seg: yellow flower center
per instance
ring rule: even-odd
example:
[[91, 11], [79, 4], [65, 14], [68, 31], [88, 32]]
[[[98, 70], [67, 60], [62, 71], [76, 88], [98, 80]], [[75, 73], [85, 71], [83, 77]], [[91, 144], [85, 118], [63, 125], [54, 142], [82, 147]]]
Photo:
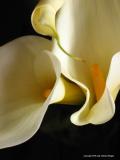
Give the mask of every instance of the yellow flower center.
[[95, 93], [97, 102], [101, 97], [104, 91], [105, 87], [105, 80], [102, 72], [98, 64], [93, 64], [91, 68], [91, 74], [93, 82], [94, 89]]
[[46, 98], [50, 95], [51, 91], [51, 89], [47, 89], [43, 92], [43, 96]]

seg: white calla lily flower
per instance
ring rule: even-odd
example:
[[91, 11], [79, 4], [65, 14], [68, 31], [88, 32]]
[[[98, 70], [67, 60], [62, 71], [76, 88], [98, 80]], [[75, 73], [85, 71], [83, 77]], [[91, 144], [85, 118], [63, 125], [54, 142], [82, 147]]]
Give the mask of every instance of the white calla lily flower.
[[[110, 0], [108, 5], [107, 0], [90, 0], [77, 0], [75, 1], [71, 0], [67, 0], [58, 16], [57, 21], [57, 30], [60, 37], [61, 43], [64, 48], [70, 53], [74, 53], [78, 57], [85, 59], [86, 63], [81, 63], [71, 59], [66, 56], [62, 54], [57, 45], [55, 47], [54, 52], [61, 62], [62, 66], [62, 73], [66, 75], [68, 78], [72, 78], [76, 80], [82, 84], [81, 87], [85, 91], [86, 97], [86, 101], [82, 108], [71, 116], [71, 120], [74, 124], [78, 125], [82, 125], [90, 123], [95, 124], [99, 124], [104, 123], [111, 119], [115, 112], [115, 106], [114, 101], [120, 88], [120, 72], [118, 68], [120, 67], [120, 53], [114, 54], [120, 51], [120, 33], [119, 29], [120, 25], [120, 16], [119, 12], [120, 4], [119, 0], [114, 1]], [[104, 77], [105, 83], [100, 96], [96, 102], [95, 96], [98, 94], [94, 92], [96, 91], [99, 95], [100, 89], [104, 83], [100, 79]], [[94, 71], [93, 76], [97, 76], [92, 79], [92, 75], [91, 70], [92, 66]], [[99, 75], [102, 71], [102, 76]]]
[[[56, 15], [57, 27], [55, 30], [55, 25], [51, 25], [50, 28], [53, 28], [54, 33], [58, 32], [60, 44], [58, 47], [58, 43], [54, 43], [53, 52], [59, 59], [61, 63], [63, 75], [76, 84], [82, 91], [86, 96], [86, 100], [84, 104], [80, 110], [71, 116], [71, 120], [74, 124], [79, 125], [84, 125], [90, 123], [95, 124], [99, 124], [104, 123], [111, 119], [115, 112], [115, 105], [114, 101], [120, 88], [120, 52], [120, 14], [120, 0], [109, 0], [109, 4], [106, 0], [65, 0], [64, 4], [60, 10], [59, 14]], [[46, 24], [55, 21], [55, 16], [49, 17], [49, 22], [45, 16], [42, 16], [45, 18], [44, 21]], [[54, 0], [54, 2], [47, 0], [48, 5], [53, 6], [53, 3], [57, 4], [59, 0]], [[84, 63], [75, 60], [74, 57], [82, 58], [86, 62]], [[72, 53], [73, 58], [68, 57], [68, 56], [62, 53], [67, 51], [67, 53]], [[46, 33], [46, 35], [50, 35], [56, 38], [53, 34], [49, 34], [44, 30]], [[37, 22], [38, 26], [41, 27], [41, 23]], [[43, 31], [36, 30], [40, 33], [45, 34], [41, 32]]]
[[44, 39], [37, 36], [26, 36], [17, 39], [4, 45], [0, 49], [0, 148], [8, 147], [19, 144], [27, 140], [35, 134], [39, 127], [49, 104], [58, 101], [62, 99], [64, 95], [54, 93], [59, 82], [60, 78], [61, 71], [60, 69], [60, 65], [57, 59], [53, 54], [49, 53], [44, 50], [51, 50], [52, 44], [49, 40]]
[[[52, 41], [36, 36], [25, 36], [14, 40], [0, 47], [0, 108], [0, 148], [4, 148], [14, 146], [22, 143], [26, 141], [34, 135], [39, 128], [42, 122], [44, 116], [49, 104], [63, 101], [68, 104], [74, 103], [78, 103], [82, 100], [77, 98], [80, 96], [83, 100], [85, 95], [81, 94], [81, 89], [71, 82], [67, 80], [61, 76], [61, 66], [56, 56], [53, 54], [51, 52], [53, 45]], [[74, 90], [72, 94], [65, 94], [66, 90], [70, 89]], [[73, 97], [77, 97], [70, 100], [69, 97]]]

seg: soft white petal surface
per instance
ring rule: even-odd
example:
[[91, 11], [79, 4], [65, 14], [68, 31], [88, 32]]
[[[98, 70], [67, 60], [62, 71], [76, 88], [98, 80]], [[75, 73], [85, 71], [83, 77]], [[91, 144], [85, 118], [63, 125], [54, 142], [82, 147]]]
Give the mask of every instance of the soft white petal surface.
[[[44, 50], [51, 50], [52, 45], [50, 41], [36, 36], [26, 36], [15, 40], [1, 47], [0, 48], [0, 148], [8, 147], [19, 144], [29, 139], [38, 129], [41, 123], [45, 113], [54, 93], [55, 87], [58, 82], [60, 75], [60, 66], [55, 56], [47, 52], [44, 52]], [[48, 98], [44, 98], [44, 90], [48, 89], [51, 88], [52, 90]]]
[[118, 93], [120, 89], [120, 52], [119, 52], [113, 56], [109, 72], [107, 79], [107, 85], [114, 100], [115, 100]]

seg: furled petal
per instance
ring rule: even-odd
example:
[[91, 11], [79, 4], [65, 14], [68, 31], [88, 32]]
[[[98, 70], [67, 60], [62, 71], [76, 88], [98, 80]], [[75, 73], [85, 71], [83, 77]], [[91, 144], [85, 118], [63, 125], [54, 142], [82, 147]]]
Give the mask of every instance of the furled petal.
[[[59, 101], [64, 95], [60, 95], [55, 99], [57, 100], [53, 99], [54, 95], [54, 92], [60, 76], [60, 66], [58, 61], [55, 56], [51, 54], [43, 51], [46, 50], [51, 50], [51, 46], [52, 46], [51, 42], [45, 39], [35, 36], [26, 36], [15, 40], [5, 45], [0, 48], [0, 148], [8, 147], [19, 144], [29, 139], [38, 129], [41, 123], [48, 106], [52, 101]], [[51, 92], [48, 98], [43, 95], [47, 89], [51, 89]]]
[[114, 101], [120, 89], [120, 69], [119, 71], [120, 65], [120, 53], [118, 53], [114, 55], [111, 62], [109, 73], [107, 78], [106, 87], [102, 97], [101, 98], [91, 109], [90, 111], [86, 110], [89, 108], [89, 103], [86, 103], [82, 109], [82, 110], [79, 111], [75, 113], [71, 116], [71, 120], [77, 125], [82, 125], [90, 123], [97, 124], [105, 123], [106, 122], [112, 118], [115, 112], [115, 105]]
[[[88, 99], [82, 108], [83, 109], [81, 109], [73, 114], [72, 113], [71, 120], [75, 125], [83, 125], [91, 123], [94, 124], [101, 124], [106, 122], [112, 118], [115, 112], [115, 105], [109, 89], [106, 87], [104, 92], [100, 100], [94, 105], [93, 106], [90, 104], [89, 97]], [[90, 107], [92, 106], [92, 108]]]
[[60, 9], [64, 2], [64, 0], [40, 0], [40, 1], [33, 11], [32, 14], [31, 19], [32, 25], [36, 32], [41, 33], [39, 34], [47, 35], [51, 36], [56, 37], [55, 28], [55, 20], [56, 12]]
[[[60, 39], [62, 45], [64, 49], [76, 56], [86, 60], [86, 64], [81, 63], [71, 59], [62, 53], [56, 44], [53, 51], [60, 60], [62, 65], [62, 72], [66, 77], [71, 78], [76, 80], [82, 84], [86, 90], [86, 102], [82, 108], [76, 113], [71, 117], [72, 122], [78, 125], [82, 125], [88, 123], [92, 123], [96, 124], [103, 123], [110, 119], [114, 113], [114, 105], [112, 96], [114, 91], [107, 86], [107, 83], [103, 95], [98, 103], [94, 107], [95, 101], [95, 96], [91, 76], [90, 70], [92, 65], [97, 63], [100, 67], [106, 80], [107, 79], [108, 73], [109, 68], [112, 57], [116, 52], [120, 50], [120, 20], [119, 22], [120, 16], [119, 12], [120, 6], [120, 1], [118, 0], [114, 1], [110, 0], [109, 3], [105, 0], [75, 0], [77, 1], [71, 0], [66, 0], [66, 2], [62, 8], [57, 18], [57, 29]], [[118, 90], [118, 86], [115, 92], [115, 97]], [[119, 80], [117, 82], [113, 81], [118, 85]], [[111, 82], [113, 78], [110, 80]]]
[[[63, 84], [64, 90], [64, 96], [59, 103], [64, 104], [80, 105], [80, 104], [82, 105], [85, 101], [86, 99], [84, 91], [85, 91], [84, 86], [82, 89], [82, 84], [81, 84], [73, 79], [71, 78], [69, 78], [69, 79], [62, 75], [60, 79], [61, 83]], [[61, 89], [60, 87], [59, 92]]]

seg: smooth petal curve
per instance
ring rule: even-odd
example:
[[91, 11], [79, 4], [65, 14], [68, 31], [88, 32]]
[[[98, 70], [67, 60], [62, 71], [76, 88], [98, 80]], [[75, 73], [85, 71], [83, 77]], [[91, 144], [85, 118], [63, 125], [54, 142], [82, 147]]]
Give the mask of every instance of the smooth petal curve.
[[[55, 87], [57, 83], [60, 76], [60, 65], [58, 61], [55, 56], [49, 53], [44, 52], [45, 49], [51, 51], [52, 43], [46, 39], [35, 36], [26, 36], [15, 40], [5, 45], [0, 48], [0, 148], [10, 147], [24, 142], [34, 135], [40, 126], [41, 123], [48, 106], [49, 105], [54, 94]], [[51, 88], [51, 92], [47, 99], [44, 96], [44, 90], [50, 88]]]
[[111, 62], [109, 73], [107, 78], [106, 87], [102, 97], [101, 98], [90, 110], [90, 104], [88, 103], [85, 104], [81, 110], [75, 113], [71, 116], [71, 120], [74, 124], [78, 125], [82, 125], [90, 123], [95, 124], [100, 124], [104, 123], [108, 121], [114, 116], [115, 110], [115, 104], [114, 102], [117, 95], [120, 89], [120, 70], [119, 72], [120, 64], [120, 53], [118, 53], [114, 55]]
[[120, 69], [119, 71], [120, 65], [120, 52], [119, 52], [113, 56], [109, 72], [107, 80], [107, 85], [111, 93], [111, 95], [113, 98], [115, 100], [118, 93], [120, 89]]
[[63, 85], [64, 89], [64, 93], [65, 93], [63, 98], [59, 103], [63, 104], [72, 105], [81, 105], [79, 104], [83, 105], [86, 99], [85, 95], [86, 89], [87, 88], [83, 87], [83, 85], [76, 81], [73, 80], [75, 79], [69, 78], [69, 79], [62, 75], [60, 79], [60, 80]]
[[88, 100], [88, 104], [86, 101], [86, 103], [79, 111], [74, 113], [73, 115], [72, 113], [71, 119], [72, 123], [75, 123], [73, 124], [80, 126], [78, 125], [83, 125], [91, 123], [92, 124], [99, 125], [97, 124], [102, 124], [108, 121], [114, 116], [115, 110], [115, 104], [112, 97], [110, 92], [108, 88], [106, 87], [105, 91], [104, 91], [103, 95], [99, 101], [94, 105], [93, 104], [92, 109], [90, 104]]

